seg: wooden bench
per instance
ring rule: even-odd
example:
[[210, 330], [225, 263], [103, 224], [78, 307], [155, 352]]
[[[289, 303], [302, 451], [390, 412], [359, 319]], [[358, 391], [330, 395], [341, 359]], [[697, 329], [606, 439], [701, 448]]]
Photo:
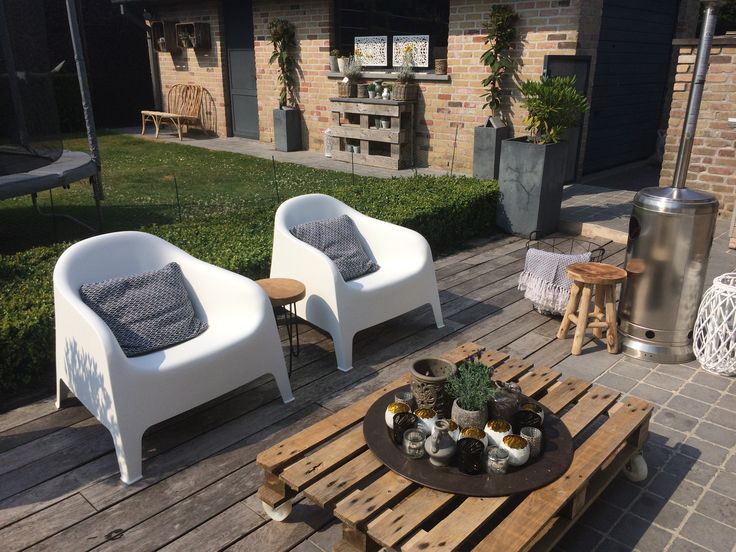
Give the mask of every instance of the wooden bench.
[[158, 138], [161, 124], [170, 124], [176, 128], [179, 139], [182, 140], [182, 127], [195, 126], [206, 130], [210, 130], [204, 120], [206, 117], [202, 113], [205, 96], [209, 97], [209, 93], [202, 86], [187, 84], [177, 84], [170, 89], [167, 96], [167, 107], [169, 111], [155, 111], [147, 110], [141, 111], [142, 121], [141, 135], [145, 133], [146, 121], [152, 121], [155, 127], [155, 137]]
[[[265, 509], [275, 520], [285, 519], [291, 508], [291, 499], [300, 492], [313, 503], [332, 512], [343, 524], [343, 538], [333, 549], [339, 552], [375, 551], [383, 547], [404, 551], [495, 550], [550, 550], [621, 470], [633, 459], [642, 467], [640, 452], [647, 439], [652, 405], [633, 397], [619, 403], [619, 393], [574, 377], [560, 381], [561, 373], [548, 368], [533, 368], [531, 364], [497, 351], [484, 351], [483, 361], [495, 367], [494, 379], [519, 382], [524, 394], [533, 397], [560, 417], [576, 440], [575, 458], [565, 475], [543, 488], [518, 495], [486, 498], [458, 496], [418, 485], [387, 469], [368, 449], [363, 437], [362, 419], [370, 405], [382, 395], [409, 382], [408, 374], [260, 454], [256, 460], [264, 470], [265, 482], [258, 492]], [[442, 356], [457, 363], [481, 349], [476, 344], [468, 343]]]

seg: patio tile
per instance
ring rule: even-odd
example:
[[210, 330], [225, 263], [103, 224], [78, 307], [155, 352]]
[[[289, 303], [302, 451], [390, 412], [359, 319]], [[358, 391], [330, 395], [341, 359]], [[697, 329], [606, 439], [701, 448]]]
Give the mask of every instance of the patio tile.
[[660, 446], [674, 448], [683, 443], [687, 437], [686, 434], [673, 429], [670, 427], [658, 424], [655, 422], [650, 422], [650, 442], [653, 442]]
[[724, 464], [724, 468], [729, 471], [733, 473], [736, 473], [736, 454], [735, 454], [731, 456], [731, 458]]
[[[708, 490], [696, 506], [696, 511], [713, 519], [719, 521], [736, 529], [736, 500], [734, 500]], [[732, 542], [736, 543], [736, 539]]]
[[679, 479], [683, 479], [705, 486], [713, 479], [717, 471], [715, 468], [686, 455], [677, 453], [672, 457], [663, 469], [663, 472], [671, 475]]
[[708, 552], [708, 550], [696, 544], [686, 540], [682, 538], [678, 538], [669, 546], [669, 552]]
[[576, 522], [563, 537], [557, 546], [561, 550], [568, 552], [576, 552], [580, 550], [593, 550], [602, 539], [604, 535], [587, 526]]
[[631, 552], [631, 547], [622, 543], [616, 541], [612, 539], [607, 539], [603, 542], [596, 549], [597, 552]]
[[722, 465], [725, 461], [729, 452], [728, 450], [719, 446], [704, 440], [692, 436], [687, 438], [684, 445], [687, 449], [683, 448], [685, 455], [697, 450], [697, 456], [698, 460], [717, 466]]
[[683, 380], [655, 372], [651, 374], [644, 379], [644, 382], [654, 386], [673, 391], [677, 391], [683, 384]]
[[732, 543], [736, 541], [736, 530], [709, 518], [697, 513], [693, 513], [688, 519], [681, 530], [681, 534], [685, 535], [689, 539], [709, 549], [719, 552], [732, 552]]
[[665, 550], [672, 537], [672, 533], [656, 526], [652, 525], [650, 521], [645, 520], [631, 514], [626, 514], [611, 531], [611, 536], [616, 539], [632, 547], [636, 547], [642, 550]]
[[660, 364], [655, 368], [656, 372], [686, 380], [690, 379], [697, 369], [679, 364]]
[[630, 391], [637, 383], [635, 380], [621, 376], [608, 372], [607, 372], [595, 379], [595, 383], [626, 393]]
[[672, 396], [672, 392], [665, 390], [643, 383], [638, 383], [630, 392], [632, 395], [663, 406]]
[[695, 435], [707, 441], [729, 448], [736, 446], [736, 431], [730, 430], [708, 422], [701, 422], [695, 430]]
[[309, 541], [313, 544], [322, 552], [332, 552], [334, 545], [342, 539], [342, 525], [339, 521], [335, 520], [318, 531], [309, 538]]
[[596, 500], [580, 518], [580, 522], [588, 526], [603, 532], [607, 532], [620, 518], [624, 514], [624, 510], [601, 500]]
[[709, 373], [701, 370], [693, 376], [692, 381], [718, 390], [726, 390], [732, 382], [730, 378]]
[[706, 419], [714, 422], [718, 424], [732, 429], [736, 429], [736, 416], [731, 412], [719, 407], [715, 407], [706, 415]]
[[689, 481], [685, 480], [663, 471], [655, 475], [647, 488], [651, 492], [680, 505], [687, 507], [693, 506], [704, 492], [704, 488]]
[[651, 438], [651, 432], [650, 434], [650, 438], [643, 450], [643, 455], [648, 466], [650, 476], [653, 476], [654, 472], [664, 467], [669, 460], [673, 453], [674, 449], [670, 447], [660, 445], [656, 443], [656, 440]]
[[614, 355], [607, 355], [600, 358], [597, 357], [595, 362], [591, 362], [591, 357], [586, 355], [570, 355], [555, 366], [555, 368], [560, 370], [564, 375], [579, 377], [591, 381], [598, 377], [608, 370], [617, 360]]
[[712, 404], [716, 403], [721, 396], [721, 392], [695, 383], [687, 383], [678, 391], [682, 394], [695, 399]]
[[653, 418], [656, 422], [680, 431], [687, 432], [691, 431], [697, 425], [698, 421], [696, 418], [686, 415], [678, 411], [671, 410], [666, 408], [662, 408], [655, 414]]
[[677, 529], [687, 515], [687, 510], [683, 507], [670, 502], [666, 499], [648, 492], [644, 492], [631, 507], [631, 512], [649, 521], [653, 521], [664, 528], [673, 530]]
[[628, 360], [620, 360], [611, 367], [611, 371], [615, 373], [635, 380], [640, 381], [647, 377], [651, 373], [651, 369], [647, 367], [629, 362]]
[[725, 471], [719, 471], [711, 484], [711, 489], [736, 500], [736, 474]]
[[629, 508], [631, 504], [642, 491], [641, 486], [628, 481], [623, 476], [619, 475], [602, 493], [600, 496], [601, 499], [609, 503], [624, 509]]
[[732, 395], [727, 393], [727, 394], [722, 395], [721, 399], [718, 401], [717, 405], [722, 408], [736, 412], [736, 395]]
[[711, 405], [682, 395], [676, 395], [671, 398], [667, 404], [667, 407], [674, 410], [683, 412], [701, 419], [711, 407]]

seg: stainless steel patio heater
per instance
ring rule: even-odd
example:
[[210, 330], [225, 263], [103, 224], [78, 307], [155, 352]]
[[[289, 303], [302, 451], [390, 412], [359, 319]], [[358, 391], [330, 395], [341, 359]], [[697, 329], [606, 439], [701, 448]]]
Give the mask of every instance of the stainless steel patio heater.
[[718, 200], [709, 193], [686, 188], [686, 180], [716, 21], [716, 11], [722, 1], [706, 0], [704, 19], [672, 186], [646, 188], [636, 194], [630, 220], [625, 267], [629, 276], [623, 288], [619, 308], [619, 325], [623, 352], [632, 357], [663, 363], [679, 363], [693, 360], [692, 331], [702, 293], [718, 209]]

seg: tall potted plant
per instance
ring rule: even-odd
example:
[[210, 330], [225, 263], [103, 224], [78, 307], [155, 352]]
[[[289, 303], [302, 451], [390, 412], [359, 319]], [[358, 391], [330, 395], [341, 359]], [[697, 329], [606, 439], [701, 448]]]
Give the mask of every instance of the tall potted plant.
[[412, 82], [414, 77], [413, 68], [413, 45], [407, 44], [403, 52], [402, 63], [397, 73], [396, 82], [393, 88], [392, 99], [402, 101], [410, 101], [417, 99], [418, 89], [417, 84]]
[[503, 141], [500, 166], [499, 185], [502, 197], [497, 212], [497, 224], [506, 231], [514, 234], [527, 235], [537, 229], [544, 235], [556, 230], [559, 220], [565, 171], [567, 147], [560, 140], [566, 129], [577, 121], [579, 116], [588, 109], [587, 98], [575, 89], [575, 77], [544, 77], [538, 81], [522, 81], [518, 87], [523, 97], [521, 104], [529, 112], [524, 121], [528, 136]]
[[484, 428], [488, 418], [487, 404], [496, 395], [496, 390], [491, 384], [492, 368], [476, 360], [469, 359], [458, 366], [457, 371], [448, 376], [445, 386], [448, 395], [454, 399], [451, 411], [451, 419], [457, 423], [460, 428], [473, 427]]
[[483, 108], [489, 108], [491, 112], [484, 125], [476, 127], [474, 134], [473, 175], [478, 178], [489, 179], [498, 178], [502, 139], [510, 138], [510, 129], [506, 124], [500, 113], [502, 101], [503, 80], [514, 66], [510, 53], [512, 42], [517, 34], [514, 27], [518, 19], [516, 12], [508, 5], [492, 6], [488, 21], [483, 24], [486, 32], [485, 43], [488, 47], [479, 59], [490, 71], [481, 84], [487, 89], [481, 96], [484, 100]]
[[346, 62], [343, 71], [344, 78], [338, 84], [338, 97], [357, 97], [357, 81], [361, 78], [362, 67], [358, 59], [354, 56], [350, 56]]
[[278, 151], [291, 151], [300, 150], [302, 146], [301, 114], [297, 106], [296, 89], [297, 80], [296, 61], [292, 51], [296, 46], [295, 29], [292, 23], [283, 19], [275, 18], [269, 22], [268, 28], [273, 51], [268, 64], [277, 63], [279, 71], [278, 80], [280, 88], [279, 93], [279, 108], [273, 110], [275, 144]]

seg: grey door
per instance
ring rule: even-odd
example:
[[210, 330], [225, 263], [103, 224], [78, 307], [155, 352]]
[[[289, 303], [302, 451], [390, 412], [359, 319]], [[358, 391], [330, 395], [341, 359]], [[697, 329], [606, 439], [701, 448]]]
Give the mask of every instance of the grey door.
[[237, 136], [257, 139], [259, 135], [258, 115], [252, 10], [252, 0], [225, 0], [223, 4], [225, 27], [225, 38], [229, 76], [230, 98], [230, 108], [233, 134]]

